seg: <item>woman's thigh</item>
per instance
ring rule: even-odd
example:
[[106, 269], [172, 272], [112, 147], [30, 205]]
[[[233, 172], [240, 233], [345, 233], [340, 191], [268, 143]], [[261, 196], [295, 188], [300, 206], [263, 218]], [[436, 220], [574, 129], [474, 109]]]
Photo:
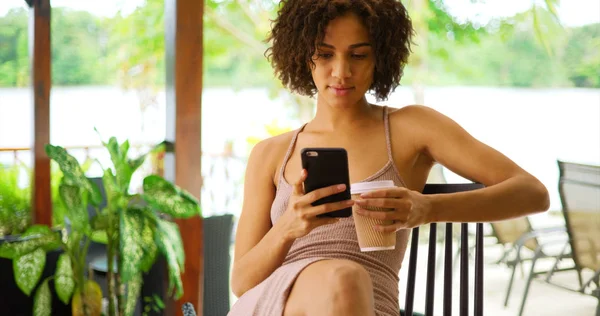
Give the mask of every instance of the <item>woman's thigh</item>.
[[349, 260], [337, 259], [328, 259], [315, 262], [306, 267], [298, 276], [292, 287], [285, 306], [284, 316], [311, 315], [334, 315], [342, 313], [347, 316], [353, 314], [360, 315], [374, 315], [373, 291], [372, 282], [368, 272], [359, 264]]

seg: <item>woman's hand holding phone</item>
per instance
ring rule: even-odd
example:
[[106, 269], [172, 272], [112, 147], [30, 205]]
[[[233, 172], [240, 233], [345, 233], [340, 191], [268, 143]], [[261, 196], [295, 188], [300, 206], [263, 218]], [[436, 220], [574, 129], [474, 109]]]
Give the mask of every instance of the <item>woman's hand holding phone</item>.
[[350, 207], [354, 204], [354, 200], [328, 203], [316, 206], [310, 205], [314, 202], [324, 197], [342, 192], [347, 189], [345, 184], [335, 185], [321, 188], [305, 194], [304, 190], [303, 183], [307, 176], [307, 171], [303, 169], [299, 178], [293, 185], [293, 191], [288, 203], [287, 209], [281, 217], [276, 223], [282, 231], [285, 238], [291, 241], [306, 235], [315, 228], [324, 225], [337, 223], [340, 218], [322, 217], [316, 217], [318, 215]]

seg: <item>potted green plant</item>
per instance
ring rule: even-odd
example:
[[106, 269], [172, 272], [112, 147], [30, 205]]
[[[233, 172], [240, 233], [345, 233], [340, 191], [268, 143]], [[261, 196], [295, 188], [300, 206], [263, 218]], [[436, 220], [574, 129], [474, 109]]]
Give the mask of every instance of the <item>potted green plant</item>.
[[[50, 229], [36, 228], [36, 233], [47, 239], [47, 242], [15, 245], [10, 244], [0, 245], [0, 255], [15, 260], [35, 252], [39, 254], [59, 244], [65, 252], [61, 257], [54, 276], [57, 293], [64, 302], [71, 301], [74, 315], [95, 315], [96, 297], [97, 288], [93, 281], [88, 279], [85, 263], [87, 248], [91, 239], [103, 235], [107, 245], [109, 315], [131, 315], [141, 290], [142, 274], [152, 267], [159, 253], [165, 257], [169, 274], [169, 293], [176, 298], [180, 297], [183, 291], [180, 275], [183, 270], [184, 260], [183, 247], [178, 227], [170, 218], [186, 218], [201, 214], [199, 203], [193, 196], [157, 175], [149, 175], [143, 179], [143, 193], [131, 194], [129, 190], [132, 175], [144, 162], [146, 155], [133, 159], [128, 158], [129, 142], [125, 141], [120, 145], [113, 136], [105, 145], [110, 155], [113, 166], [105, 169], [102, 181], [107, 195], [107, 205], [102, 209], [98, 208], [102, 198], [98, 187], [85, 176], [77, 160], [62, 147], [50, 145], [45, 146], [48, 156], [58, 164], [64, 176], [59, 187], [61, 199], [66, 208], [66, 217], [71, 225], [64, 239], [57, 238]], [[36, 292], [34, 307], [42, 315], [50, 315], [49, 287], [46, 278]], [[34, 284], [38, 282], [39, 276], [33, 273], [24, 273], [31, 276], [27, 281]], [[91, 218], [88, 214], [88, 205], [95, 206], [96, 212]], [[44, 262], [36, 262], [36, 270]]]
[[0, 238], [5, 236], [22, 234], [31, 224], [31, 213], [30, 192], [29, 188], [23, 188], [19, 186], [19, 178], [21, 171], [20, 166], [16, 164], [11, 166], [5, 166], [0, 164]]
[[[31, 225], [31, 204], [30, 199], [31, 191], [30, 187], [21, 187], [19, 181], [24, 175], [31, 177], [31, 169], [21, 164], [14, 164], [10, 166], [0, 166], [0, 270], [5, 301], [3, 308], [9, 311], [18, 313], [27, 307], [31, 307], [33, 299], [28, 297], [35, 288], [43, 273], [44, 279], [51, 274], [50, 270], [44, 272], [44, 265], [55, 266], [59, 255], [60, 241], [58, 228], [52, 231], [46, 226]], [[60, 314], [63, 310], [57, 310]], [[57, 308], [67, 308], [62, 306]]]

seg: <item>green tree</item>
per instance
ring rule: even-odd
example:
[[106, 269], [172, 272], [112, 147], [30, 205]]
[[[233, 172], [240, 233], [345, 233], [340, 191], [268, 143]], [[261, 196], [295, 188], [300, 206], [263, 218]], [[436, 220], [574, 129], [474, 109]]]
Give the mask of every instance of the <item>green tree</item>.
[[51, 24], [52, 32], [52, 79], [54, 85], [70, 85], [103, 84], [107, 82], [108, 73], [103, 65], [106, 58], [106, 50], [103, 42], [106, 35], [100, 26], [99, 19], [90, 13], [83, 11], [75, 11], [64, 8], [53, 8]]
[[598, 23], [576, 28], [571, 30], [568, 42], [566, 45], [563, 61], [567, 71], [567, 75], [570, 81], [577, 87], [589, 87], [600, 88], [600, 23]]
[[29, 64], [27, 46], [27, 39], [28, 35], [27, 28], [28, 15], [26, 10], [22, 8], [16, 8], [10, 10], [5, 17], [0, 18], [0, 86], [22, 86], [28, 83], [29, 79]]

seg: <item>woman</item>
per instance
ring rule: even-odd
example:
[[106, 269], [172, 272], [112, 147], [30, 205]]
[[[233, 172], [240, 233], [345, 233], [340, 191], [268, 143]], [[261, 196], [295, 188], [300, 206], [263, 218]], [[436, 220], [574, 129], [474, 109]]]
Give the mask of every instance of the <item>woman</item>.
[[[317, 110], [313, 119], [298, 130], [262, 141], [252, 151], [247, 166], [243, 207], [237, 230], [235, 256], [231, 286], [238, 299], [229, 315], [398, 315], [398, 274], [407, 244], [409, 228], [433, 222], [477, 222], [502, 220], [544, 211], [549, 205], [547, 190], [540, 182], [500, 153], [478, 141], [450, 119], [425, 106], [407, 106], [395, 111], [367, 103], [364, 94], [370, 91], [381, 100], [397, 87], [409, 55], [412, 30], [411, 22], [403, 5], [396, 0], [283, 0], [277, 17], [273, 24], [269, 57], [282, 83], [295, 92], [317, 97]], [[307, 172], [301, 169], [299, 150], [306, 147], [343, 147], [348, 151], [350, 183], [378, 180], [393, 180], [397, 188], [379, 191], [356, 202], [346, 201], [313, 208], [311, 202], [345, 189], [335, 186], [305, 194], [302, 187]], [[375, 228], [384, 231], [396, 231], [396, 249], [387, 251], [361, 252], [358, 246], [352, 217], [340, 219], [315, 217], [319, 214], [348, 207], [355, 203], [359, 206], [377, 206], [395, 209], [387, 213], [362, 211], [362, 215], [395, 220], [393, 225]], [[454, 194], [425, 196], [421, 194], [429, 172], [436, 161], [463, 177], [484, 183], [485, 189]]]

